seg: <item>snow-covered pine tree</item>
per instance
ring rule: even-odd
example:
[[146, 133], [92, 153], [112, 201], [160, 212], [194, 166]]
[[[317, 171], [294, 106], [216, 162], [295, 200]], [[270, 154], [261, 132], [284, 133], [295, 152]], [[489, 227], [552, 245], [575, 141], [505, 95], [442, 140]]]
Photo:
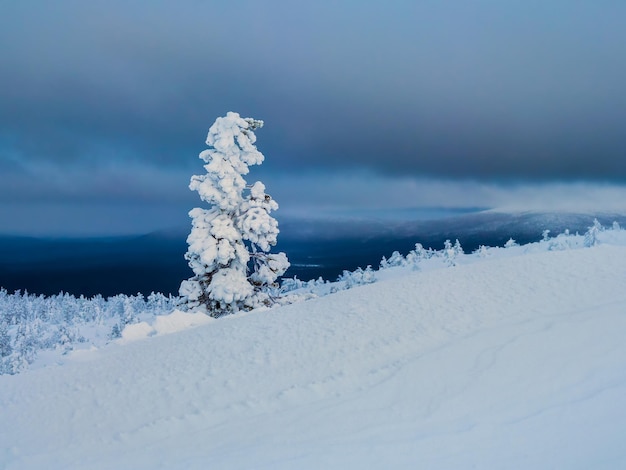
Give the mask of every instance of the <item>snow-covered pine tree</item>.
[[199, 193], [201, 199], [211, 205], [210, 209], [196, 208], [191, 210], [189, 214], [192, 219], [192, 230], [187, 240], [189, 247], [185, 257], [194, 273], [193, 277], [181, 283], [180, 292], [182, 306], [189, 310], [199, 310], [216, 317], [243, 309], [248, 310], [259, 306], [273, 304], [267, 289], [290, 267], [285, 253], [270, 254], [270, 248], [276, 244], [279, 231], [277, 222], [269, 213], [279, 207], [265, 192], [265, 187], [260, 181], [248, 187], [242, 175], [249, 174], [249, 166], [261, 164], [265, 158], [255, 147], [256, 138], [254, 131], [263, 126], [263, 121], [241, 117], [236, 113], [230, 112], [224, 117], [218, 118], [209, 130], [206, 143], [211, 148], [200, 153], [199, 157], [206, 162], [206, 175], [193, 175], [189, 187]]
[[600, 222], [595, 218], [592, 226], [590, 226], [584, 236], [584, 247], [590, 247], [598, 245], [599, 242], [598, 237], [599, 233], [604, 229]]

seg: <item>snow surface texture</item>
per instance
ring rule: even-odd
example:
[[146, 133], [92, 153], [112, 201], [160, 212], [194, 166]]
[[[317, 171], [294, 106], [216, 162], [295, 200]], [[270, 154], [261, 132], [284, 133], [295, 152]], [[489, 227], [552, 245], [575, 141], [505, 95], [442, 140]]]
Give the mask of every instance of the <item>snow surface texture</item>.
[[626, 328], [626, 231], [598, 232], [596, 247], [546, 251], [546, 243], [485, 250], [474, 257], [478, 262], [416, 272], [400, 265], [379, 272], [379, 281], [304, 302], [256, 313], [233, 315], [185, 331], [107, 347], [68, 357], [67, 363], [0, 378], [0, 468], [95, 469], [215, 468], [224, 469], [333, 469], [392, 468], [605, 469], [626, 468], [626, 344], [623, 339]]

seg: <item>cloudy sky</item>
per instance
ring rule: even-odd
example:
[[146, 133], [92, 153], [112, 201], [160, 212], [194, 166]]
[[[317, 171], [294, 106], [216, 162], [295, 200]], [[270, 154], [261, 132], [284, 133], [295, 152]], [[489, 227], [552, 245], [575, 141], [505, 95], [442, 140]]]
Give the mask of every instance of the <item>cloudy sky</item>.
[[552, 208], [568, 200], [570, 206], [626, 210], [626, 2], [615, 0], [580, 1], [566, 0], [486, 1], [359, 0], [299, 2], [285, 0], [245, 1], [71, 0], [23, 2], [0, 0], [0, 233], [75, 234], [142, 232], [189, 223], [185, 212], [200, 202], [186, 187], [191, 174], [203, 171], [198, 157], [213, 119], [232, 111], [266, 121], [256, 141], [267, 160], [252, 176], [263, 180], [285, 214], [424, 207], [471, 207]]

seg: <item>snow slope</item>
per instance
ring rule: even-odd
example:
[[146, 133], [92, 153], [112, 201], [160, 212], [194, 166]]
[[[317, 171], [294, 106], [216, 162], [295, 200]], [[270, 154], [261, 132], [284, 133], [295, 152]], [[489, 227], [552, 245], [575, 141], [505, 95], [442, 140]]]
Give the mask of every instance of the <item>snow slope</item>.
[[298, 304], [250, 314], [232, 316], [180, 332], [76, 354], [68, 363], [0, 378], [0, 469], [99, 469], [350, 469], [569, 468], [626, 468], [626, 452], [623, 443], [626, 432], [626, 246], [605, 244], [591, 248], [501, 257], [447, 269], [411, 273]]

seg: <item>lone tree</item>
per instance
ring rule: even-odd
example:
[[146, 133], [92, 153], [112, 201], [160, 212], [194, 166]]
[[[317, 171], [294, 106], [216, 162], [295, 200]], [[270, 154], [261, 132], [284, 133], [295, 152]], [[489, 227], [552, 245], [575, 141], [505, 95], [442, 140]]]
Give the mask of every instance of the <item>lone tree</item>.
[[264, 157], [255, 146], [256, 138], [254, 131], [263, 126], [263, 121], [240, 117], [238, 113], [230, 112], [224, 117], [217, 118], [209, 130], [206, 143], [210, 148], [200, 153], [199, 158], [205, 161], [206, 174], [192, 176], [189, 188], [199, 193], [201, 199], [211, 205], [210, 209], [194, 208], [189, 212], [192, 222], [192, 229], [187, 239], [189, 247], [185, 257], [194, 273], [193, 277], [182, 282], [179, 290], [182, 305], [189, 310], [200, 310], [214, 317], [275, 303], [269, 289], [290, 265], [284, 253], [271, 254], [269, 249], [276, 244], [278, 232], [278, 222], [269, 214], [279, 206], [265, 191], [265, 186], [259, 181], [248, 187], [242, 175], [249, 174], [249, 166], [262, 164]]

